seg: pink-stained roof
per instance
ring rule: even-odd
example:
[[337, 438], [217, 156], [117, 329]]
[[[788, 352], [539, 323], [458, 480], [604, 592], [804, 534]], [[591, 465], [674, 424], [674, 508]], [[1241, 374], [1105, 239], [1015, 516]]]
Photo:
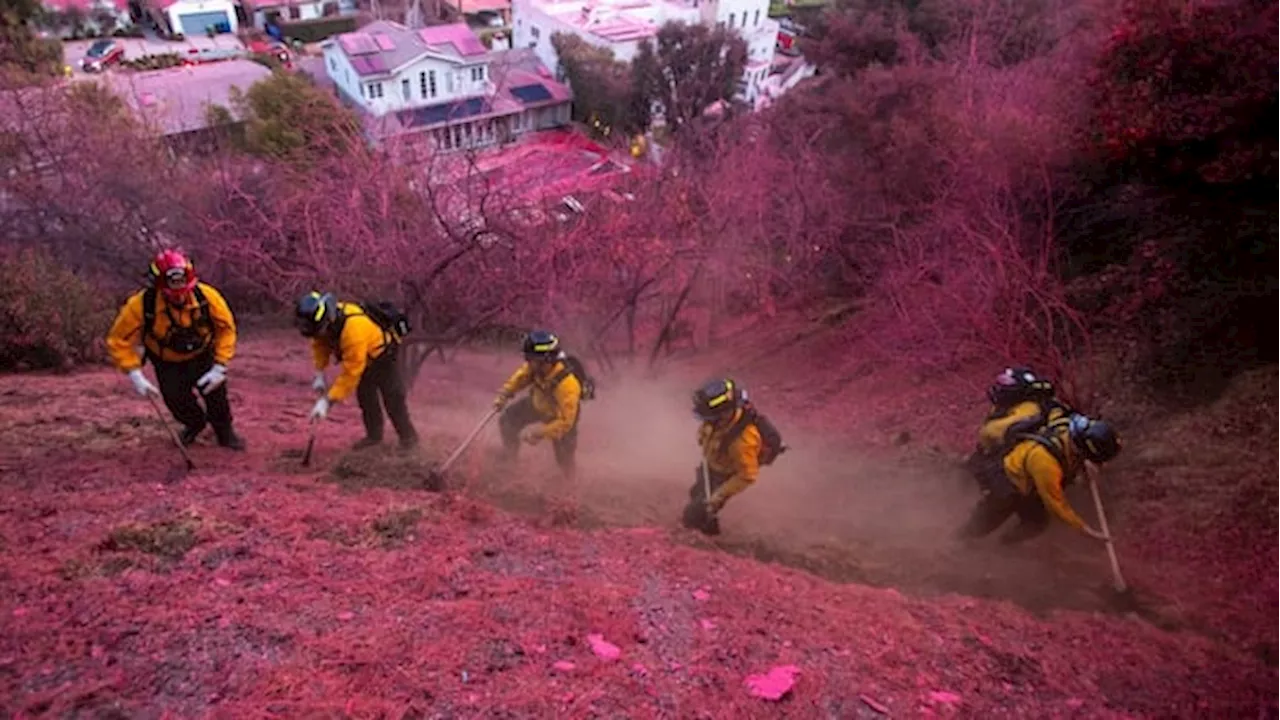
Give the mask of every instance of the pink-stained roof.
[[353, 57], [378, 53], [380, 49], [371, 36], [365, 33], [359, 32], [352, 32], [343, 34], [338, 36], [338, 42], [346, 54]]
[[454, 23], [456, 24], [434, 26], [421, 29], [418, 34], [422, 41], [433, 48], [451, 45], [456, 54], [463, 57], [468, 57], [485, 54], [487, 51], [476, 35], [466, 23]]
[[[573, 8], [555, 12], [552, 16], [558, 20], [584, 32], [592, 34], [610, 42], [617, 43], [641, 40], [656, 35], [658, 28], [657, 24], [633, 17], [615, 15], [605, 18], [594, 17], [584, 10]], [[611, 11], [619, 8], [610, 6]]]
[[362, 76], [386, 75], [430, 52], [460, 61], [467, 61], [487, 55], [487, 51], [472, 31], [463, 23], [412, 30], [398, 23], [387, 21], [376, 21], [363, 27], [360, 31], [342, 34], [334, 39], [338, 47], [349, 59], [356, 72]]
[[493, 12], [508, 11], [512, 9], [512, 4], [511, 0], [444, 0], [445, 5], [459, 12], [463, 12], [467, 14], [473, 14], [481, 12]]
[[65, 12], [74, 9], [87, 14], [98, 8], [112, 8], [119, 13], [127, 13], [129, 8], [129, 0], [44, 0], [43, 4], [47, 9], [58, 12]]
[[236, 59], [213, 63], [134, 73], [106, 73], [102, 79], [110, 89], [122, 97], [135, 113], [162, 133], [168, 135], [207, 128], [207, 109], [210, 104], [223, 105], [235, 115], [236, 111], [231, 99], [231, 87], [237, 87], [242, 91], [270, 75], [270, 70], [257, 62]]

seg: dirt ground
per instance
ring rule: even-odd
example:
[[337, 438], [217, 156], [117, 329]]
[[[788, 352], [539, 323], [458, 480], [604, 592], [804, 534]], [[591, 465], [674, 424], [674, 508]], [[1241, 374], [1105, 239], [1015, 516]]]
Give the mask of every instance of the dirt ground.
[[[198, 469], [188, 474], [146, 405], [111, 371], [0, 379], [0, 710], [10, 717], [777, 717], [983, 716], [1176, 717], [1276, 716], [1274, 536], [1238, 565], [1221, 560], [1212, 582], [1186, 583], [1215, 558], [1191, 555], [1182, 571], [1149, 531], [1122, 548], [1137, 603], [1114, 603], [1103, 548], [1060, 527], [1018, 548], [990, 540], [963, 547], [949, 539], [975, 499], [950, 450], [911, 440], [876, 450], [860, 432], [818, 434], [804, 404], [763, 378], [755, 396], [783, 430], [790, 450], [724, 512], [722, 536], [710, 540], [676, 527], [697, 459], [687, 398], [701, 371], [668, 369], [660, 379], [601, 377], [599, 398], [584, 407], [578, 487], [561, 486], [547, 447], [525, 448], [514, 472], [495, 463], [496, 423], [449, 473], [449, 493], [421, 491], [427, 473], [481, 417], [516, 358], [466, 354], [447, 364], [429, 361], [413, 392], [413, 411], [426, 445], [417, 455], [346, 450], [360, 434], [357, 409], [341, 405], [319, 432], [313, 468], [299, 467], [311, 378], [304, 346], [283, 337], [245, 342], [232, 370], [232, 400], [249, 453], [232, 455], [204, 441], [192, 450]], [[794, 693], [776, 707], [747, 693], [745, 677], [788, 663], [801, 669]], [[1118, 536], [1160, 514], [1119, 490]], [[621, 661], [601, 659], [591, 648], [594, 633], [620, 648]], [[557, 523], [551, 510], [569, 499], [577, 516]], [[1171, 547], [1183, 547], [1184, 530], [1161, 527]], [[1087, 495], [1078, 488], [1071, 499], [1091, 519]]]

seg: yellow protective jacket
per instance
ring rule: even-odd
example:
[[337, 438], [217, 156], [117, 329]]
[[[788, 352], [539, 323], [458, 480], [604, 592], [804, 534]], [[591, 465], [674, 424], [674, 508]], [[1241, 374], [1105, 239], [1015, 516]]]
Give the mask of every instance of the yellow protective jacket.
[[[994, 453], [1006, 444], [1006, 439], [1011, 440], [1008, 436], [1013, 426], [1041, 415], [1041, 404], [1035, 401], [1024, 401], [1013, 406], [1001, 415], [995, 415], [995, 408], [984, 421], [979, 431], [978, 446], [981, 453]], [[1046, 425], [1067, 417], [1068, 411], [1060, 405], [1054, 403], [1049, 405], [1047, 414], [1038, 424]], [[1022, 431], [1035, 431], [1029, 428]]]
[[[129, 372], [141, 367], [143, 359], [136, 347], [141, 343], [151, 355], [163, 362], [176, 363], [190, 360], [208, 352], [211, 345], [215, 363], [226, 366], [233, 359], [236, 350], [237, 334], [234, 316], [224, 297], [213, 287], [200, 282], [197, 286], [205, 299], [208, 322], [198, 322], [199, 304], [194, 292], [190, 294], [186, 304], [181, 307], [169, 307], [163, 292], [156, 292], [156, 312], [151, 334], [143, 338], [144, 321], [143, 290], [129, 297], [119, 311], [105, 339], [106, 350], [114, 365], [122, 372]], [[161, 346], [161, 341], [169, 334], [173, 320], [180, 327], [196, 327], [198, 334], [205, 342], [202, 348], [190, 353], [180, 353]]]
[[312, 351], [316, 369], [321, 372], [329, 365], [331, 358], [341, 366], [341, 372], [328, 391], [327, 398], [333, 403], [341, 402], [350, 396], [356, 389], [369, 362], [381, 356], [392, 341], [391, 337], [355, 303], [339, 302], [338, 307], [343, 318], [336, 348], [330, 338], [322, 335], [312, 338]]
[[1069, 438], [1066, 422], [1058, 422], [1045, 437], [1055, 446], [1062, 462], [1045, 446], [1033, 440], [1024, 440], [1016, 444], [1003, 460], [1004, 471], [1020, 492], [1025, 495], [1036, 492], [1049, 510], [1066, 524], [1076, 529], [1082, 529], [1086, 524], [1068, 503], [1063, 490], [1065, 483], [1075, 476], [1083, 466], [1083, 459]]
[[[581, 384], [562, 361], [558, 361], [544, 372], [536, 372], [528, 361], [523, 363], [502, 386], [501, 393], [508, 398], [529, 387], [534, 409], [545, 423], [538, 431], [545, 438], [558, 441], [571, 431], [576, 424], [579, 412], [582, 392]], [[552, 385], [562, 374], [564, 378]]]
[[754, 423], [748, 424], [732, 442], [725, 443], [726, 437], [734, 426], [741, 419], [744, 409], [738, 408], [731, 419], [719, 425], [708, 422], [702, 423], [698, 431], [698, 440], [708, 471], [728, 478], [716, 491], [713, 499], [722, 502], [746, 489], [757, 480], [759, 469], [759, 455], [763, 444], [761, 434]]

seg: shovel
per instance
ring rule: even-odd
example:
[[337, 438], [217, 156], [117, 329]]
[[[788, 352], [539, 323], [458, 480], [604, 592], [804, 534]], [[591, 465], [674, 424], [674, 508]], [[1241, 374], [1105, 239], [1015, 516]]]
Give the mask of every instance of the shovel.
[[426, 480], [426, 489], [438, 490], [444, 488], [444, 474], [448, 469], [472, 443], [489, 422], [500, 412], [496, 407], [486, 414], [466, 439], [441, 464], [429, 471]]
[[[1086, 471], [1101, 530], [1109, 539], [1111, 536], [1107, 520], [1098, 488], [1097, 469], [1092, 463], [1086, 463]], [[1120, 569], [1117, 555], [1112, 540], [1106, 540], [1106, 546], [1113, 576], [1113, 587], [1118, 596], [1125, 597], [1130, 596], [1130, 589], [1125, 581]]]
[[175, 445], [185, 461], [186, 469], [189, 471], [195, 469], [195, 465], [182, 443], [177, 433], [167, 421], [163, 411], [157, 402], [153, 393], [148, 393], [147, 397], [161, 424], [170, 436]]
[[317, 431], [317, 423], [313, 420], [310, 424], [309, 437], [301, 461], [302, 467], [309, 467], [316, 439]]

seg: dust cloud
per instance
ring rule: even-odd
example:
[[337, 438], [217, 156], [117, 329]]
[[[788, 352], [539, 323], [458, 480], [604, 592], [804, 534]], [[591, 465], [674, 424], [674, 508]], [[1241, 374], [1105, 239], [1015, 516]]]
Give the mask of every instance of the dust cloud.
[[[762, 468], [757, 484], [729, 502], [721, 517], [722, 534], [711, 542], [722, 551], [805, 569], [834, 580], [897, 588], [921, 596], [950, 592], [976, 596], [1009, 598], [1029, 608], [1106, 609], [1104, 557], [1098, 549], [1056, 525], [1043, 537], [1018, 547], [1002, 547], [994, 537], [973, 543], [960, 543], [952, 538], [978, 498], [976, 489], [954, 461], [905, 449], [896, 456], [867, 456], [854, 451], [852, 439], [815, 436], [795, 429], [804, 425], [785, 405], [785, 398], [754, 391], [749, 374], [738, 373], [756, 406], [777, 424], [789, 449], [771, 466]], [[599, 377], [597, 399], [584, 403], [581, 416], [578, 485], [566, 494], [548, 447], [522, 447], [519, 465], [505, 469], [491, 461], [500, 442], [495, 422], [468, 452], [472, 489], [510, 509], [540, 513], [548, 496], [573, 496], [583, 526], [648, 526], [669, 528], [692, 544], [705, 542], [697, 534], [677, 529], [699, 459], [690, 396], [694, 388], [715, 373], [684, 367], [667, 368], [659, 377], [627, 369]], [[429, 388], [414, 392], [430, 432], [445, 432], [454, 443], [473, 428], [519, 359], [479, 355], [425, 367]]]

